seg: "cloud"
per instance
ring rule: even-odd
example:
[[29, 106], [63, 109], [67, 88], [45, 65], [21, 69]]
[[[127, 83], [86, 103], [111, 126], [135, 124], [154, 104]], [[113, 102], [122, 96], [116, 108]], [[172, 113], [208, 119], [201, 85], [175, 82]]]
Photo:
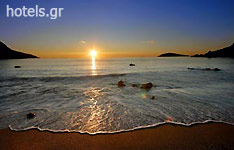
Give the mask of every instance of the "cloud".
[[83, 40], [78, 42], [81, 44], [85, 44], [83, 45], [87, 44], [87, 42]]
[[149, 40], [147, 41], [143, 41], [143, 43], [148, 44], [153, 44], [151, 45], [155, 44], [155, 41], [153, 40]]

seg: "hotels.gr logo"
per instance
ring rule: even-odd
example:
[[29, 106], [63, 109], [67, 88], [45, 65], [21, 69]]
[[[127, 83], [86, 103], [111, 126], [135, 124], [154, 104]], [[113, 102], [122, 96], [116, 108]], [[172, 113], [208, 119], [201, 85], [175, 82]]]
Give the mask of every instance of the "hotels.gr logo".
[[12, 8], [8, 5], [6, 5], [6, 17], [47, 17], [51, 19], [56, 19], [61, 17], [62, 15], [62, 10], [63, 12], [64, 8], [50, 8], [48, 12], [46, 9], [47, 8], [41, 8], [37, 5], [36, 4], [35, 8], [28, 8], [25, 6], [24, 6], [21, 8]]

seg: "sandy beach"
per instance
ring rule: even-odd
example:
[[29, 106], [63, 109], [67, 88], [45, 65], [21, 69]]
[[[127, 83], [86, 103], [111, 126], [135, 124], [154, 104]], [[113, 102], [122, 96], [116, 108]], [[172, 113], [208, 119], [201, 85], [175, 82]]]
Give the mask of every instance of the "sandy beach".
[[35, 129], [27, 131], [22, 131], [16, 132], [9, 129], [4, 129], [0, 131], [0, 150], [63, 150], [70, 149], [68, 150], [99, 149], [112, 149], [127, 149], [125, 150], [134, 149], [152, 149], [175, 150], [180, 149], [187, 150], [185, 149], [192, 150], [198, 149], [201, 150], [217, 150], [215, 149], [229, 150], [234, 149], [234, 126], [222, 123], [208, 123], [206, 124], [200, 124], [187, 127], [179, 125], [167, 124], [151, 128], [135, 130], [135, 131], [126, 132], [111, 134], [102, 134], [92, 135], [76, 133], [55, 133], [44, 131], [39, 131]]

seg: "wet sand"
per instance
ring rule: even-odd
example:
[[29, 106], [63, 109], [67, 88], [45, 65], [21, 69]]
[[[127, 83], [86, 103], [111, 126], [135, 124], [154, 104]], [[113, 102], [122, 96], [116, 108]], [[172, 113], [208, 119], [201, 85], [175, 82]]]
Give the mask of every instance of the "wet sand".
[[230, 150], [234, 149], [234, 126], [222, 123], [208, 123], [204, 124], [200, 124], [187, 127], [179, 125], [167, 124], [162, 125], [155, 127], [145, 129], [141, 129], [133, 131], [111, 134], [102, 134], [92, 135], [76, 133], [54, 133], [46, 131], [39, 131], [35, 129], [27, 131], [18, 131], [18, 132], [7, 129], [0, 130], [0, 150], [104, 150], [106, 149], [111, 150], [115, 150], [119, 149], [124, 150], [132, 149], [137, 150], [147, 150], [151, 149], [166, 150], [197, 150], [195, 149], [204, 150]]

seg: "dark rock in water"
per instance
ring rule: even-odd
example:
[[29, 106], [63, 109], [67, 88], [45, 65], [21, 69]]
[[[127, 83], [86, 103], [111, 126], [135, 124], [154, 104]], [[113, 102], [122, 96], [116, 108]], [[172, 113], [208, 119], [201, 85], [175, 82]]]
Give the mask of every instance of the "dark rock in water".
[[118, 82], [118, 87], [122, 87], [126, 86], [122, 80]]
[[215, 71], [220, 71], [222, 69], [216, 68], [212, 69]]
[[147, 84], [142, 84], [141, 87], [143, 89], [150, 89], [154, 86], [153, 85], [152, 83], [145, 83]]
[[138, 85], [136, 84], [132, 84], [132, 87], [138, 87]]
[[27, 119], [32, 119], [37, 115], [34, 113], [28, 113], [27, 115]]
[[190, 68], [186, 68], [190, 70], [195, 70], [208, 71], [220, 71], [222, 69], [216, 68], [192, 68], [188, 67]]
[[134, 66], [136, 65], [132, 63], [130, 64], [128, 65], [130, 66]]
[[150, 100], [151, 98], [152, 100], [155, 99], [155, 96], [151, 96]]
[[210, 68], [206, 68], [203, 70], [208, 71], [220, 71], [222, 69], [216, 68], [212, 68], [214, 69]]
[[21, 66], [14, 66], [14, 68], [21, 68]]
[[194, 68], [192, 68], [188, 67], [187, 69], [192, 70], [196, 69]]

